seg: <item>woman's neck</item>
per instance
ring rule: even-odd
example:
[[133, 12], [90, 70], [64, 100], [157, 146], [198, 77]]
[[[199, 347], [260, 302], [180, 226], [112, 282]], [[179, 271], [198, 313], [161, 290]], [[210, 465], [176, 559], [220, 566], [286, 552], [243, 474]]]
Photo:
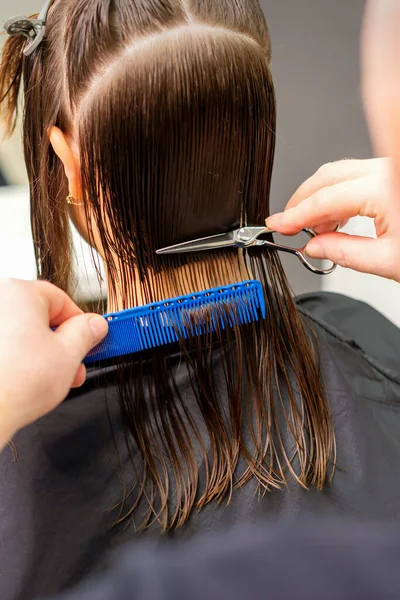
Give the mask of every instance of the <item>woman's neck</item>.
[[164, 300], [246, 280], [252, 278], [243, 258], [243, 254], [241, 250], [230, 251], [209, 252], [194, 256], [194, 255], [183, 264], [176, 266], [170, 264], [158, 272], [149, 269], [145, 277], [141, 277], [136, 269], [127, 272], [126, 266], [122, 266], [117, 263], [111, 269], [107, 269], [107, 278], [109, 294], [108, 309], [109, 314], [130, 308]]

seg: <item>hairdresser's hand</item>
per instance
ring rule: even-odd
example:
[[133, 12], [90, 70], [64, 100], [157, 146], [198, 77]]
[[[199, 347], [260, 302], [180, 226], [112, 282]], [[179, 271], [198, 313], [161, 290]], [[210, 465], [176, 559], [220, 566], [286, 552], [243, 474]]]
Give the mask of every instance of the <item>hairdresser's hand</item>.
[[[267, 221], [267, 226], [281, 233], [290, 235], [299, 232], [302, 228], [312, 227], [320, 234], [307, 245], [307, 253], [310, 257], [328, 259], [343, 267], [374, 274], [400, 281], [400, 203], [393, 197], [392, 186], [392, 162], [388, 159], [373, 159], [371, 160], [348, 160], [325, 165], [299, 188], [287, 205], [284, 213], [271, 216]], [[333, 232], [338, 223], [342, 226], [351, 218], [359, 215], [370, 217], [375, 220], [377, 239], [373, 239]]]
[[[43, 282], [25, 282], [14, 280], [0, 281], [0, 449], [18, 430], [43, 416], [52, 410], [65, 399], [72, 387], [78, 387], [84, 383], [87, 374], [82, 361], [89, 351], [103, 339], [108, 329], [106, 321], [99, 316], [85, 314], [70, 300], [66, 294], [51, 284]], [[52, 332], [51, 327], [58, 327], [56, 332]]]

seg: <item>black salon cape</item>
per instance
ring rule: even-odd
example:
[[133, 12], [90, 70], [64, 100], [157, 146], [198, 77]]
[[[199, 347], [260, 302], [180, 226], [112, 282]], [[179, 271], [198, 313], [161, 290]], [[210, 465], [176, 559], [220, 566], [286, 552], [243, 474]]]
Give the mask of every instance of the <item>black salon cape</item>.
[[51, 600], [367, 600], [397, 600], [400, 596], [400, 527], [386, 524], [350, 525], [314, 521], [301, 524], [275, 524], [262, 521], [256, 524], [248, 524], [220, 534], [207, 536], [157, 551], [154, 547], [139, 543], [116, 556], [111, 569], [102, 576], [87, 582], [70, 592]]
[[[135, 528], [142, 515], [134, 513], [137, 521], [114, 526], [117, 514], [110, 509], [118, 504], [122, 495], [118, 459], [110, 429], [110, 419], [129, 477], [129, 460], [123, 455], [124, 443], [112, 367], [102, 372], [92, 371], [85, 386], [72, 394], [56, 411], [19, 433], [14, 440], [19, 459], [15, 462], [13, 448], [8, 448], [0, 456], [0, 600], [28, 600], [56, 593], [104, 570], [112, 552], [126, 542], [140, 544], [151, 541], [167, 555], [170, 538], [189, 542], [197, 534], [216, 533], [236, 525], [250, 525], [261, 518], [290, 527], [313, 518], [337, 519], [343, 524], [382, 519], [394, 524], [400, 522], [400, 331], [374, 310], [363, 304], [337, 295], [320, 293], [301, 297], [298, 302], [299, 309], [317, 334], [324, 377], [327, 387], [338, 445], [337, 467], [333, 483], [321, 492], [303, 489], [292, 480], [284, 490], [273, 490], [262, 498], [256, 493], [256, 482], [250, 482], [234, 493], [229, 506], [210, 504], [199, 513], [194, 513], [184, 527], [161, 539], [156, 524], [138, 539]], [[190, 391], [185, 368], [178, 371], [179, 384], [190, 404]], [[310, 575], [303, 578], [298, 574], [300, 588]]]

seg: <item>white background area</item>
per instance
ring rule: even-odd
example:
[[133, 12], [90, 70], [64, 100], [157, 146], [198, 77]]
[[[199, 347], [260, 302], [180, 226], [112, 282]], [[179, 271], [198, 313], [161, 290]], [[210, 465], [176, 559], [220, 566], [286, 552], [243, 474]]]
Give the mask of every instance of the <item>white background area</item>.
[[[30, 225], [30, 217], [28, 191], [27, 187], [11, 187], [9, 188], [0, 188], [0, 277], [14, 277], [28, 280], [35, 278], [35, 264]], [[338, 268], [335, 273], [322, 279], [323, 290], [341, 293], [365, 301], [381, 312], [400, 327], [400, 284], [376, 277]], [[76, 298], [84, 300], [96, 300], [100, 293], [100, 287], [94, 267], [91, 251], [75, 231], [74, 235], [75, 255], [75, 267], [79, 283]], [[374, 227], [370, 220], [361, 218], [352, 221], [344, 230], [356, 234], [374, 236]], [[320, 288], [321, 282], [316, 275], [315, 289]], [[303, 269], [299, 262], [298, 269]]]
[[[31, 280], [36, 278], [36, 271], [30, 221], [29, 191], [27, 187], [6, 187], [0, 189], [0, 278], [8, 278], [8, 277]], [[75, 255], [74, 266], [78, 282], [78, 286], [75, 298], [82, 301], [97, 300], [100, 296], [100, 286], [95, 268], [91, 249], [73, 228], [73, 235]], [[103, 296], [106, 292], [103, 284], [102, 289]]]

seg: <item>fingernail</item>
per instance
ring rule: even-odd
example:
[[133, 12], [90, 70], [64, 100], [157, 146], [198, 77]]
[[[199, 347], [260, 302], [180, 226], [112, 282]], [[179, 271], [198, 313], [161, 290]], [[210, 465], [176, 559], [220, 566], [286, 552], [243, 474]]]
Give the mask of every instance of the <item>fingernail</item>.
[[277, 226], [282, 222], [284, 217], [284, 213], [277, 213], [267, 218], [266, 223], [267, 227], [272, 229]]
[[325, 254], [324, 249], [317, 239], [316, 238], [311, 241], [310, 241], [306, 247], [305, 252], [308, 257], [318, 259], [322, 259], [326, 258]]
[[100, 315], [92, 316], [89, 321], [89, 325], [93, 333], [96, 343], [100, 342], [108, 333], [108, 324], [106, 320]]

